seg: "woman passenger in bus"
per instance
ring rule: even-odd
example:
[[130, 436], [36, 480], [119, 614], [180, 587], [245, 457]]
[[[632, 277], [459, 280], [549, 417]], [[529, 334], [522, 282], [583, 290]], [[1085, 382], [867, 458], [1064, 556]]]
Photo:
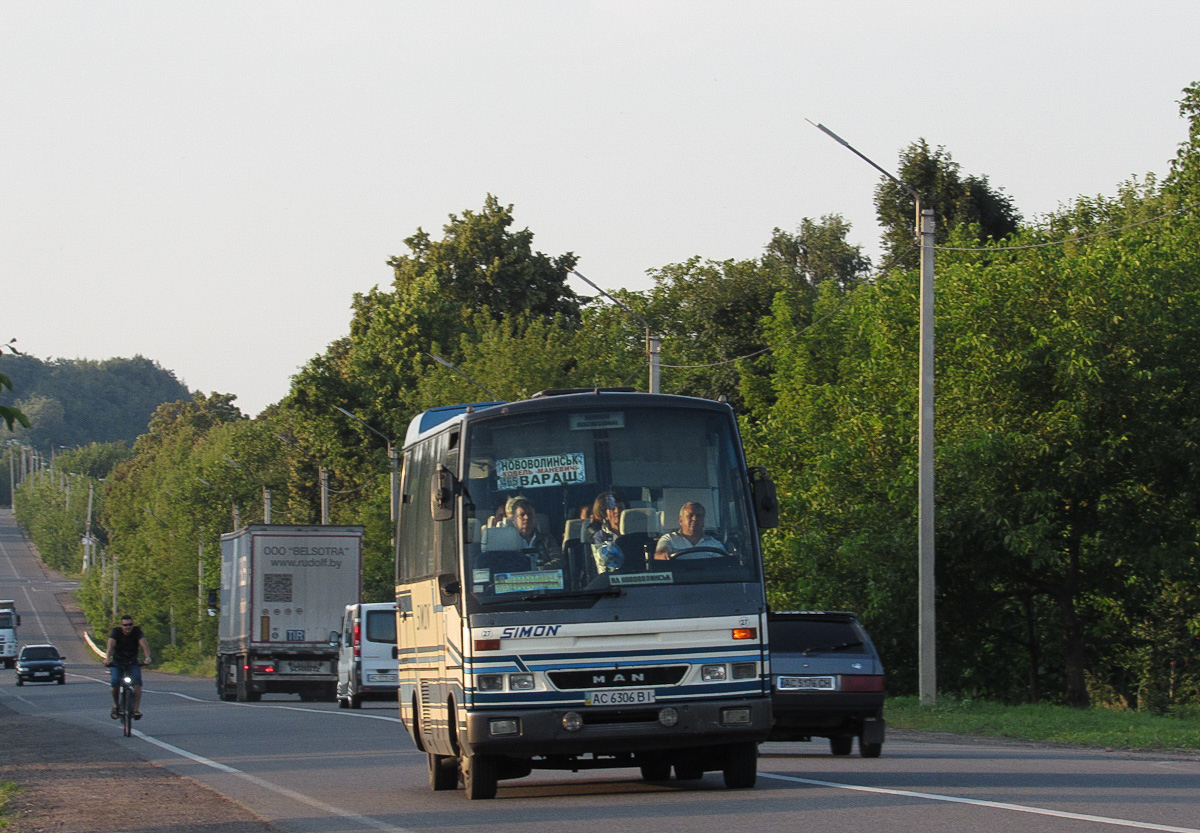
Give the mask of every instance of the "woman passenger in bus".
[[592, 552], [598, 573], [615, 572], [624, 564], [624, 555], [615, 543], [619, 530], [620, 514], [627, 506], [614, 492], [608, 491], [597, 496], [592, 507], [592, 520], [588, 527]]

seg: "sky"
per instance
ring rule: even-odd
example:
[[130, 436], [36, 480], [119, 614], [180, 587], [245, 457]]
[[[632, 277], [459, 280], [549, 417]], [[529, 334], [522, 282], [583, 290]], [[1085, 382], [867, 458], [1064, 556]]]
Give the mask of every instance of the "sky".
[[694, 257], [717, 260], [758, 258], [775, 228], [795, 231], [803, 219], [838, 213], [853, 225], [849, 239], [877, 258], [880, 232], [873, 211], [878, 172], [807, 122], [823, 123], [885, 169], [896, 170], [901, 151], [919, 138], [946, 148], [965, 175], [985, 175], [1032, 221], [1083, 196], [1112, 195], [1131, 178], [1165, 174], [1187, 127], [1177, 110], [1184, 86], [1200, 80], [1200, 4], [1192, 0], [977, 2], [970, 0], [591, 2], [525, 0], [342, 2], [20, 2], [0, 1], [0, 340], [41, 359], [151, 358], [195, 391], [229, 393], [251, 417], [288, 394], [292, 375], [348, 331], [354, 294], [390, 286], [389, 257], [408, 253], [403, 241], [420, 228], [439, 239], [450, 215], [481, 210], [489, 193], [513, 209], [516, 227], [533, 231], [535, 249], [552, 256], [574, 251], [580, 272], [604, 288], [648, 289], [649, 271]]

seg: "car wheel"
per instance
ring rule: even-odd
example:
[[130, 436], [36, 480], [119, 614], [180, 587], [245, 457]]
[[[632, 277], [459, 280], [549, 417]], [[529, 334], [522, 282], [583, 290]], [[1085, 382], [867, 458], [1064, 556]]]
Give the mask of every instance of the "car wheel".
[[16, 685], [19, 686], [23, 686], [24, 683], [22, 679], [23, 678], [17, 677], [16, 681]]
[[863, 743], [860, 738], [859, 749], [861, 757], [866, 758], [876, 758], [880, 757], [882, 749], [882, 743]]
[[845, 756], [851, 754], [853, 746], [853, 736], [847, 735], [841, 735], [829, 738], [830, 749], [832, 754], [836, 756]]
[[59, 677], [57, 681], [58, 684], [61, 685], [65, 684], [65, 677]]

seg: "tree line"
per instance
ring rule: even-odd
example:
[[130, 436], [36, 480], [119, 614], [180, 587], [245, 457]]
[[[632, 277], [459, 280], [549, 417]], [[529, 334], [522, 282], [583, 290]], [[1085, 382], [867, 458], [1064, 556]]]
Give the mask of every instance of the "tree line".
[[[937, 213], [936, 512], [939, 681], [941, 689], [1005, 700], [1126, 705], [1159, 711], [1200, 699], [1198, 557], [1200, 326], [1200, 85], [1191, 85], [1179, 105], [1190, 129], [1162, 182], [1151, 176], [1122, 183], [1114, 196], [1078, 197], [1053, 215], [1027, 222], [986, 176], [965, 174], [946, 151], [919, 140], [901, 152], [897, 173]], [[197, 659], [213, 652], [216, 626], [201, 610], [204, 587], [217, 585], [219, 535], [236, 524], [264, 520], [268, 503], [275, 523], [318, 523], [326, 478], [330, 520], [366, 527], [365, 600], [385, 600], [392, 594], [387, 437], [399, 442], [411, 417], [431, 406], [493, 398], [521, 399], [541, 389], [644, 384], [646, 365], [643, 325], [607, 298], [576, 295], [567, 283], [577, 257], [538, 252], [529, 229], [515, 229], [513, 210], [489, 194], [481, 210], [451, 215], [439, 240], [419, 228], [389, 260], [391, 283], [354, 296], [349, 332], [301, 368], [284, 400], [249, 420], [225, 393], [161, 404], [129, 456], [103, 475], [104, 562], [83, 575], [83, 604], [97, 629], [108, 624], [116, 585], [119, 609], [134, 611], [163, 655]], [[774, 608], [856, 609], [881, 647], [894, 693], [916, 689], [918, 279], [910, 197], [885, 179], [874, 194], [886, 251], [877, 266], [847, 239], [851, 228], [838, 215], [804, 219], [795, 231], [774, 230], [759, 257], [745, 260], [690, 260], [653, 270], [651, 290], [613, 294], [663, 337], [663, 392], [729, 399], [739, 416], [749, 458], [771, 470], [780, 491], [782, 526], [765, 537], [769, 598]], [[18, 516], [28, 528], [55, 486], [29, 477], [17, 492]]]

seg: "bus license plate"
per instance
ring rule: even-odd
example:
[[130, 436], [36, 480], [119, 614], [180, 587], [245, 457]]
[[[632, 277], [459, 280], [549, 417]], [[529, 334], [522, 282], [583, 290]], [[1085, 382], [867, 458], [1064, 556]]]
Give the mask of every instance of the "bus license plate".
[[622, 690], [587, 692], [585, 696], [585, 705], [590, 706], [637, 705], [655, 703], [655, 692], [651, 689], [635, 689], [633, 690]]
[[835, 690], [834, 678], [830, 676], [806, 676], [802, 677], [782, 676], [778, 678], [778, 690], [812, 690], [831, 691]]

